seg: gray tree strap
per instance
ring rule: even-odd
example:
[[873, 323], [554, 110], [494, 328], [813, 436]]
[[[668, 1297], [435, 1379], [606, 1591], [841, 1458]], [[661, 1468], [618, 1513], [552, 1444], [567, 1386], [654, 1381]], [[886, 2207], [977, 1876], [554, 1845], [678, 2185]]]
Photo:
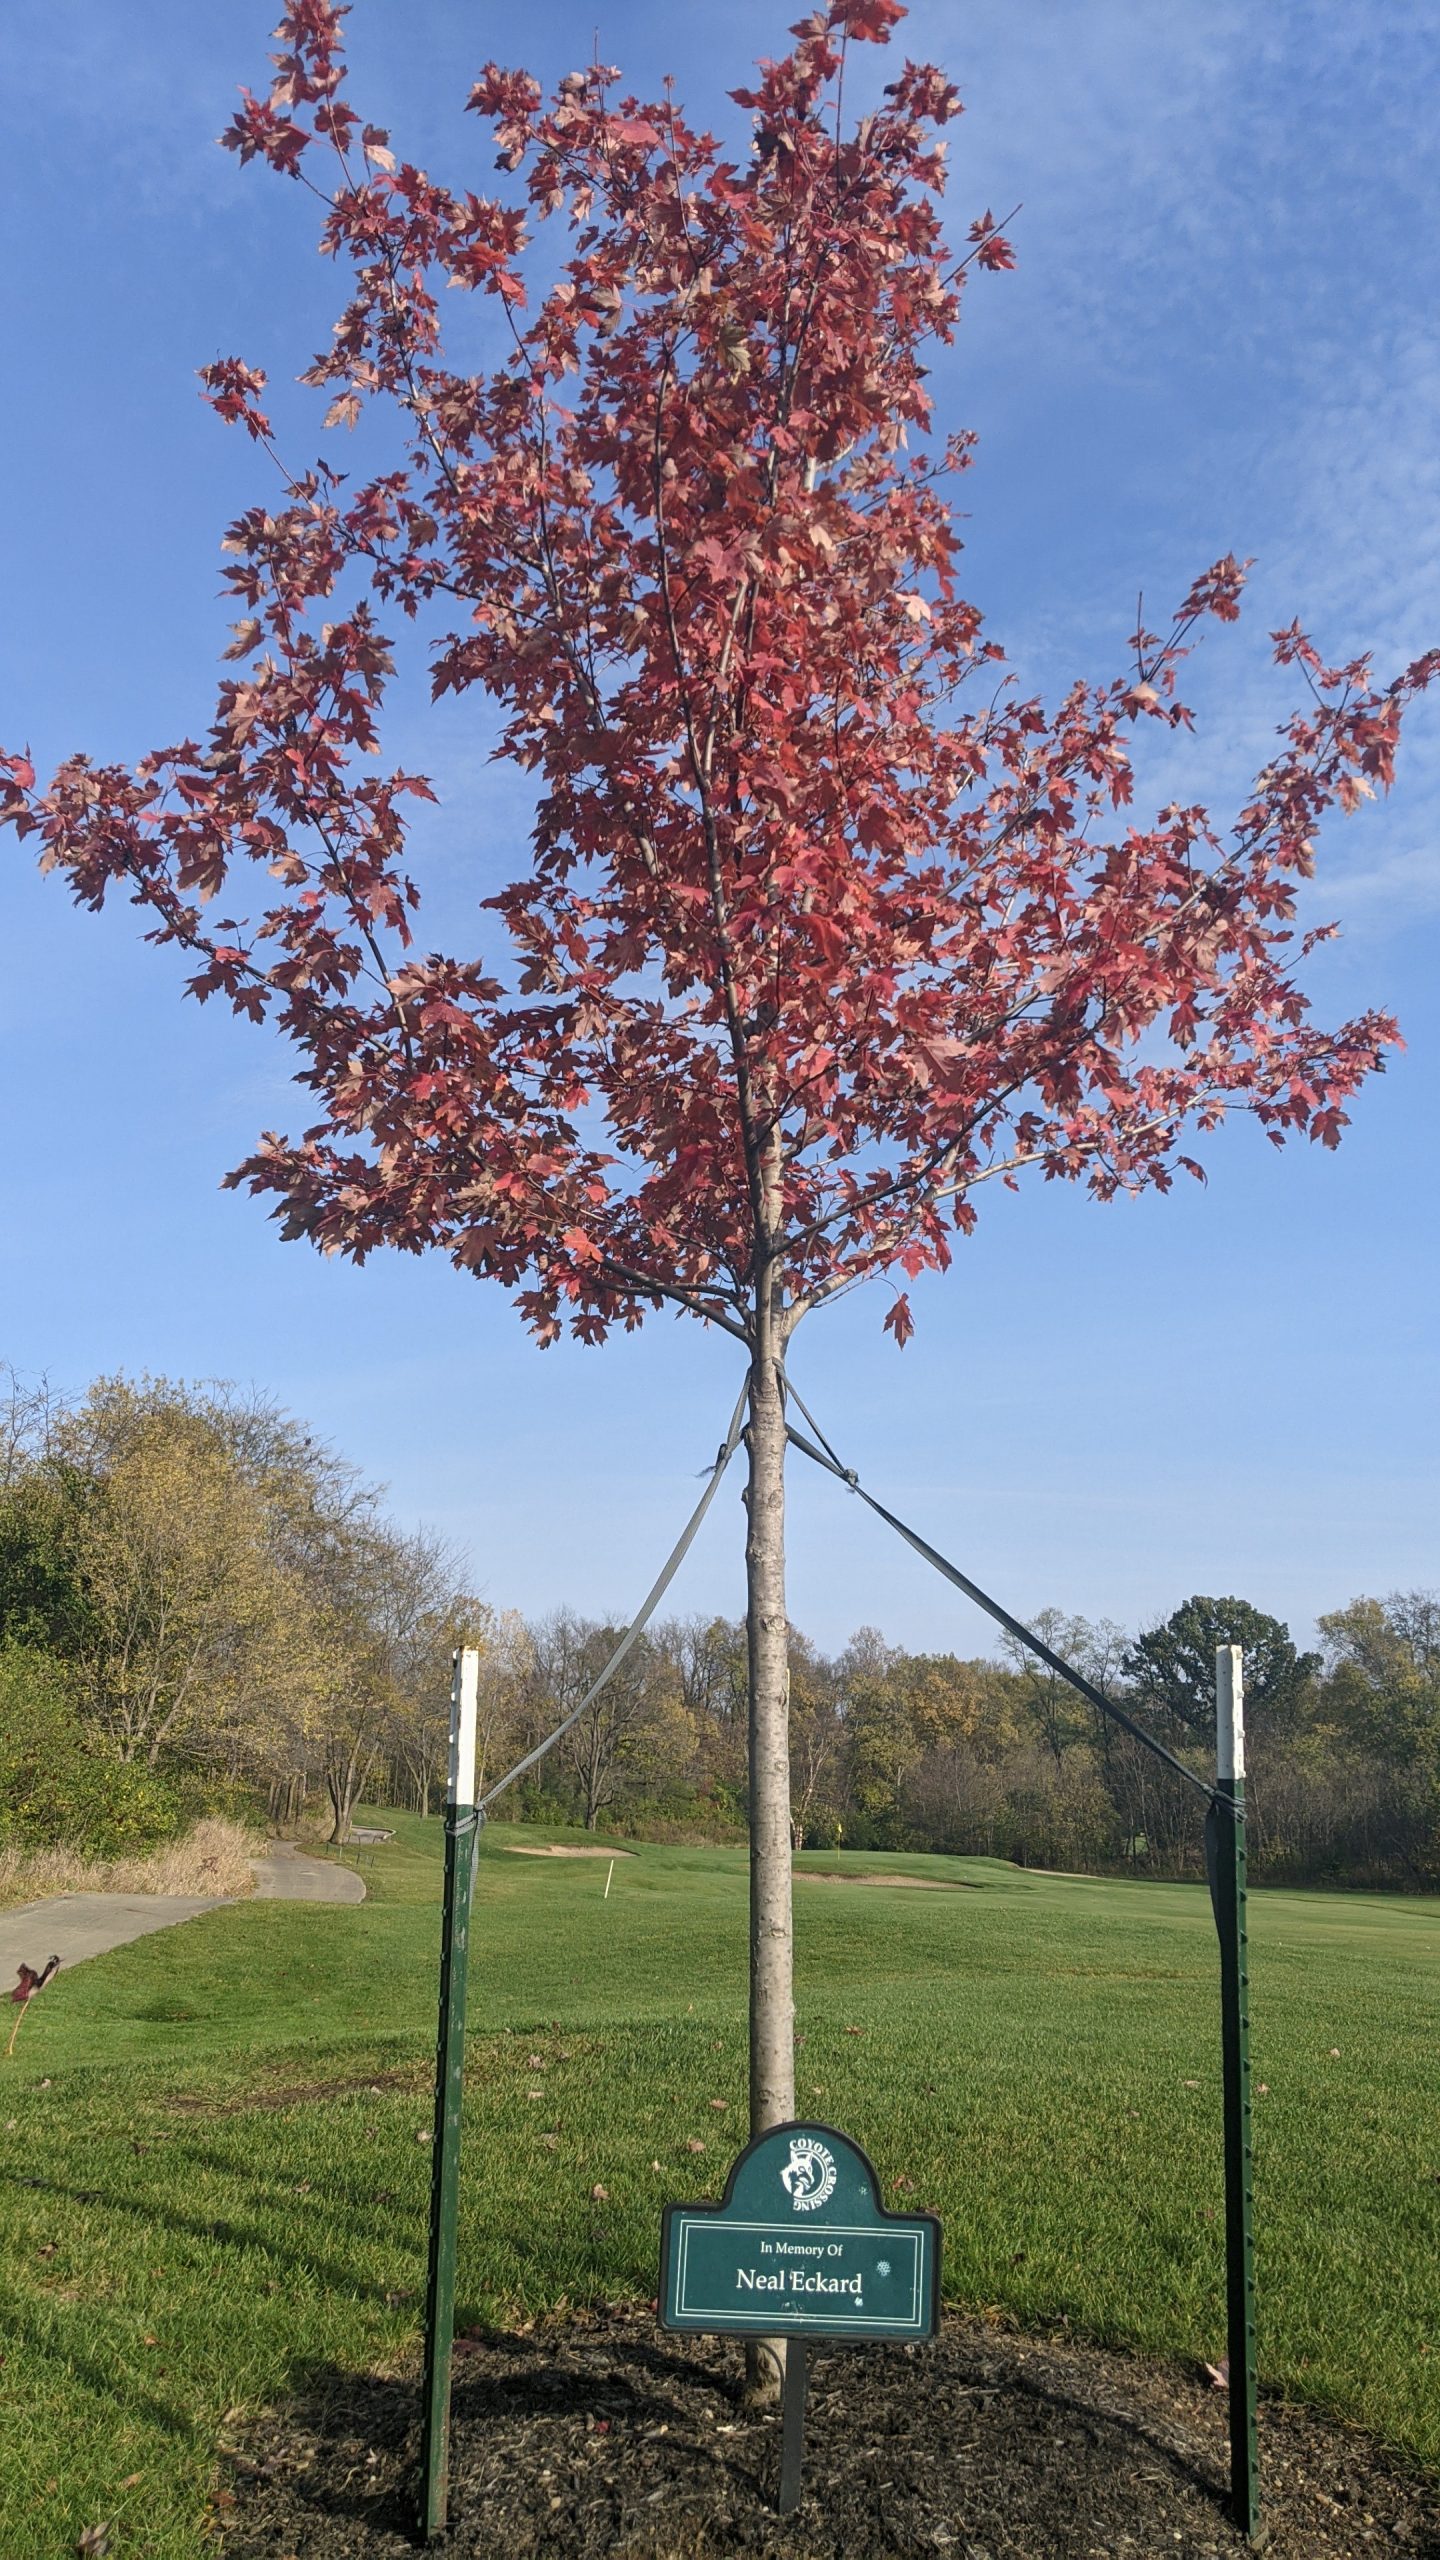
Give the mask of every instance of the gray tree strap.
[[924, 1559], [1086, 1699], [1106, 1718], [1120, 1727], [1204, 1797], [1208, 1804], [1229, 1804], [1217, 1791], [1048, 1645], [860, 1485], [857, 1474], [843, 1465], [788, 1377], [785, 1391], [816, 1435], [813, 1442], [787, 1423], [787, 1434], [792, 1445], [842, 1481]]
[[741, 1425], [750, 1390], [748, 1374], [724, 1439], [709, 1472], [705, 1490], [642, 1606], [598, 1675], [574, 1710], [540, 1743], [480, 1797], [476, 1812], [483, 1822], [492, 1804], [513, 1784], [538, 1764], [577, 1722], [586, 1713], [634, 1645], [662, 1599], [695, 1538], [742, 1435]]

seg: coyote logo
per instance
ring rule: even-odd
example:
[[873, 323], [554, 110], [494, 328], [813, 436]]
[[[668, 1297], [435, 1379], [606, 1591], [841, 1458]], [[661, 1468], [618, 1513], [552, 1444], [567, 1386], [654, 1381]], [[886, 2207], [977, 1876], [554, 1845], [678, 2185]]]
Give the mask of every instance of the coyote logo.
[[812, 2137], [798, 2136], [791, 2140], [789, 2161], [779, 2170], [780, 2181], [797, 2212], [812, 2211], [823, 2205], [834, 2191], [837, 2174], [834, 2158], [827, 2148]]

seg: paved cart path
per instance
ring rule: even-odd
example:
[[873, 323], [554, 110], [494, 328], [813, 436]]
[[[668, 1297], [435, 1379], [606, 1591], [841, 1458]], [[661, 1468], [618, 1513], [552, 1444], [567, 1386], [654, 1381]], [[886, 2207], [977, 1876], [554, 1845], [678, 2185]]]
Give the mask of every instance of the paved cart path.
[[251, 1861], [257, 1898], [348, 1904], [364, 1902], [366, 1887], [358, 1872], [305, 1854], [291, 1842], [270, 1841], [261, 1859]]
[[[39, 1970], [55, 1953], [66, 1967], [225, 1905], [230, 1897], [172, 1896], [113, 1893], [72, 1893], [0, 1912], [0, 2000], [8, 1993], [23, 1962]], [[353, 1872], [305, 1855], [289, 1843], [272, 1842], [253, 1864], [257, 1898], [355, 1904], [365, 1899], [365, 1883]]]

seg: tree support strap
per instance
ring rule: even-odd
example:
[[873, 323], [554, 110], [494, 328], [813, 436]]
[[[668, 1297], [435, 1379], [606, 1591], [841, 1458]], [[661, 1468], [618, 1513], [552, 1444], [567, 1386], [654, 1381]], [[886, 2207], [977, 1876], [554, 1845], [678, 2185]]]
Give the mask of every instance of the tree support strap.
[[1049, 1646], [863, 1487], [854, 1471], [843, 1465], [791, 1382], [787, 1378], [785, 1391], [815, 1434], [814, 1442], [787, 1423], [787, 1435], [792, 1445], [845, 1484], [923, 1558], [1095, 1707], [1097, 1711], [1132, 1737], [1202, 1795], [1208, 1805], [1221, 1804], [1234, 1811], [1220, 1793]]
[[480, 1797], [477, 1809], [482, 1824], [494, 1802], [516, 1782], [537, 1765], [589, 1709], [640, 1636], [664, 1596], [696, 1536], [742, 1436], [742, 1419], [749, 1396], [748, 1375], [700, 1499], [639, 1611], [580, 1702], [555, 1729]]

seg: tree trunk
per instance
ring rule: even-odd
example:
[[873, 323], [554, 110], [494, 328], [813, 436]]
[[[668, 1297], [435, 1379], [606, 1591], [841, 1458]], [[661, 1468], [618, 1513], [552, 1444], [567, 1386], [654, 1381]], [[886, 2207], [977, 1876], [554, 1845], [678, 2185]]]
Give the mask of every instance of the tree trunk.
[[[777, 1289], [766, 1285], [757, 1294], [755, 1351], [751, 1370], [746, 1544], [749, 1701], [750, 1961], [750, 2131], [752, 2137], [793, 2118], [795, 2112], [792, 1887], [790, 1814], [788, 1635], [785, 1584], [784, 1519], [785, 1416], [780, 1382]], [[747, 2398], [753, 2406], [775, 2401], [784, 2369], [784, 2341], [756, 2341], [747, 2359]]]
[[333, 1817], [330, 1841], [332, 1845], [344, 1846], [349, 1841], [352, 1812], [368, 1772], [369, 1758], [362, 1759], [358, 1753], [351, 1753], [343, 1763], [333, 1763], [327, 1768], [326, 1781]]

